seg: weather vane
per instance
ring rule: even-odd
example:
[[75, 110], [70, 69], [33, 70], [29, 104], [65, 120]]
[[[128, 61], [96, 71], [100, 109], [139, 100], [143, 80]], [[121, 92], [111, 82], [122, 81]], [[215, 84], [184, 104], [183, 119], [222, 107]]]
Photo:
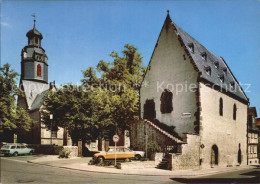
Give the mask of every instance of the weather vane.
[[34, 26], [35, 28], [36, 17], [35, 13], [34, 13], [31, 15], [34, 19]]

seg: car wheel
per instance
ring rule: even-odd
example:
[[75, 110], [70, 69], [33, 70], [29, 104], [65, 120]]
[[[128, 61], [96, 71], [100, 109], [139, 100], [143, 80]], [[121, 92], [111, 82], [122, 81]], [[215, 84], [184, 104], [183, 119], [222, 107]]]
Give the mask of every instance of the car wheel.
[[14, 152], [13, 155], [14, 157], [18, 156], [18, 152]]
[[140, 160], [141, 156], [142, 155], [137, 154], [136, 156], [135, 154], [135, 158], [136, 160]]
[[100, 156], [98, 158], [98, 163], [102, 163], [104, 161], [104, 157]]

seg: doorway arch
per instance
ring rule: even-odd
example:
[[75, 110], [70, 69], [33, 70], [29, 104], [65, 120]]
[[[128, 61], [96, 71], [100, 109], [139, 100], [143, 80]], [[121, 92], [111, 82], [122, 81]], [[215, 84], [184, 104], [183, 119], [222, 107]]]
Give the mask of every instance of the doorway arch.
[[213, 167], [217, 165], [218, 165], [219, 161], [219, 153], [217, 145], [213, 145], [211, 151], [211, 167]]

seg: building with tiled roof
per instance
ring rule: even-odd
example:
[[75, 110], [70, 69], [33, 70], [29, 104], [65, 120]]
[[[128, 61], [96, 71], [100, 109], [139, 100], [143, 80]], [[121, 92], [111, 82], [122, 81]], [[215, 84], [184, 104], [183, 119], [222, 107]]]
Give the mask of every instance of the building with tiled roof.
[[[148, 142], [157, 142], [167, 154], [168, 164], [166, 168], [171, 168], [172, 170], [181, 169], [207, 168], [216, 167], [227, 167], [247, 164], [247, 111], [249, 100], [243, 90], [239, 83], [223, 58], [214, 54], [206, 48], [195, 39], [179, 27], [172, 21], [168, 13], [156, 43], [140, 89], [140, 116], [141, 120], [131, 124], [131, 129], [132, 147], [145, 150], [145, 144], [144, 139]], [[167, 127], [172, 131], [167, 131]], [[162, 126], [163, 123], [168, 126]]]

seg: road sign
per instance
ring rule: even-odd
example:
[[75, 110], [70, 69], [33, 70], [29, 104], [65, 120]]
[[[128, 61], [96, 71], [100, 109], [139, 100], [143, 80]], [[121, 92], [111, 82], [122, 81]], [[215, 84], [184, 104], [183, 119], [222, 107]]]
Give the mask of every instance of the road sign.
[[114, 135], [113, 138], [113, 140], [116, 144], [119, 140], [119, 136], [118, 135]]
[[118, 135], [114, 135], [113, 138], [114, 143], [115, 141], [115, 168], [116, 166], [116, 153], [117, 149], [116, 148], [116, 144], [119, 140], [119, 136]]

